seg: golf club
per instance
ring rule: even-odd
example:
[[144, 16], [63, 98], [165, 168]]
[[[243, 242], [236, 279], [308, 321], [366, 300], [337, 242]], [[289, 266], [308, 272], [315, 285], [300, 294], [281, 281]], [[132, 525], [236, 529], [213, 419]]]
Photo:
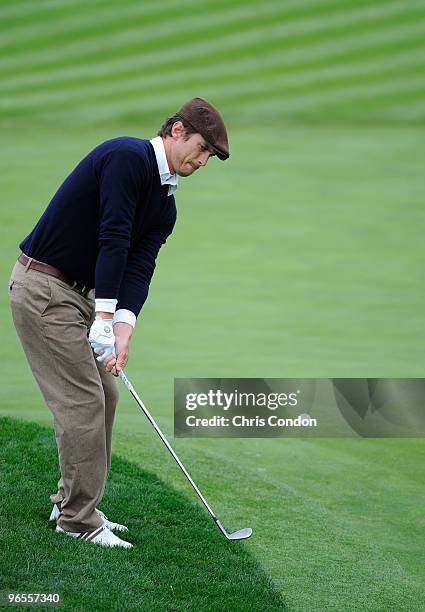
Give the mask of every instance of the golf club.
[[194, 482], [184, 466], [163, 434], [157, 425], [155, 421], [134, 389], [132, 384], [121, 369], [119, 376], [132, 395], [159, 436], [196, 492], [214, 521], [217, 527], [227, 540], [238, 540], [245, 539], [251, 536], [252, 532], [252, 528], [245, 528], [229, 534], [224, 528]]

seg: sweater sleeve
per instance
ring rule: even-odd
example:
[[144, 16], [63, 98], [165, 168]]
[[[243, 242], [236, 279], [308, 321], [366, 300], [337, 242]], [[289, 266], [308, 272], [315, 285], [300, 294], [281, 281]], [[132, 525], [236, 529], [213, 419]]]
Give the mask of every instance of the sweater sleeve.
[[137, 204], [141, 200], [143, 177], [143, 167], [139, 156], [132, 151], [124, 150], [117, 150], [101, 161], [100, 168], [95, 168], [98, 174], [100, 194], [98, 253], [95, 271], [95, 288], [96, 298], [117, 298], [125, 269], [129, 250], [133, 223]]
[[137, 317], [141, 309], [147, 298], [151, 279], [155, 269], [157, 256], [160, 249], [172, 232], [176, 221], [176, 210], [173, 196], [169, 196], [170, 203], [168, 215], [164, 220], [164, 223], [154, 228], [147, 234], [143, 236], [138, 245], [133, 248], [129, 254], [125, 271], [121, 285], [118, 299], [117, 310], [122, 309], [130, 310]]

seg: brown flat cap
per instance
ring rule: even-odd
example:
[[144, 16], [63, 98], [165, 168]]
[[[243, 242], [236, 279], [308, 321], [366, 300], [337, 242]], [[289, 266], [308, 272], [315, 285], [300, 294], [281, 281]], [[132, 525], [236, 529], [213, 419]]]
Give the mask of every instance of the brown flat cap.
[[222, 117], [218, 110], [204, 99], [195, 97], [184, 104], [176, 113], [207, 141], [208, 144], [214, 148], [217, 156], [222, 160], [226, 160], [229, 156], [229, 148], [226, 128]]

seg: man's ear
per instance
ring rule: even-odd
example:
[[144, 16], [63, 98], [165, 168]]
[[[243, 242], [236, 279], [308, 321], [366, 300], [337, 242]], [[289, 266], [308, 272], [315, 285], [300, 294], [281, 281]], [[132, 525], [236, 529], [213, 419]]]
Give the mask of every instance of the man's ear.
[[177, 137], [184, 136], [185, 132], [184, 124], [180, 121], [175, 121], [172, 126], [171, 133], [173, 137]]

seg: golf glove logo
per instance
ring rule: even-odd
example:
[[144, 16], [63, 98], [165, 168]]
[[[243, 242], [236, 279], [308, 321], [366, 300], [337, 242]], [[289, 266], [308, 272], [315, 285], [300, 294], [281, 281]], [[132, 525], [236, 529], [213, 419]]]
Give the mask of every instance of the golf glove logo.
[[115, 337], [113, 331], [113, 319], [103, 319], [97, 315], [91, 327], [89, 335], [89, 341], [93, 351], [99, 356], [96, 361], [103, 362], [106, 357], [112, 354], [115, 354]]

